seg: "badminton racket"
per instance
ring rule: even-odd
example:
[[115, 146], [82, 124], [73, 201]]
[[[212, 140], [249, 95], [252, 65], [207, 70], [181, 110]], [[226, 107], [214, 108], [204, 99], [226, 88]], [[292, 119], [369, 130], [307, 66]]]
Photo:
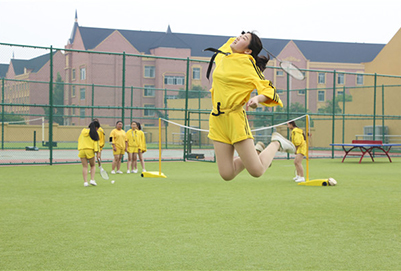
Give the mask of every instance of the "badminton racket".
[[303, 74], [295, 65], [288, 61], [283, 61], [279, 59], [274, 55], [264, 48], [262, 49], [267, 52], [267, 53], [278, 61], [281, 68], [287, 73], [294, 78], [298, 80], [304, 80], [304, 76]]
[[100, 171], [100, 174], [103, 179], [108, 180], [109, 178], [107, 171], [102, 168], [100, 159], [98, 157], [98, 163]]

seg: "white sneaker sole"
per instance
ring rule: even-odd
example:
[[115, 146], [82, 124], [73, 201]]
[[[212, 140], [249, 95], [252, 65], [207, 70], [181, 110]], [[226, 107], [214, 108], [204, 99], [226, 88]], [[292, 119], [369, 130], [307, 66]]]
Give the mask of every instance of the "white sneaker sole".
[[271, 141], [278, 141], [280, 144], [279, 152], [285, 152], [293, 154], [296, 152], [296, 149], [293, 143], [288, 140], [280, 134], [276, 132], [275, 131], [272, 135]]

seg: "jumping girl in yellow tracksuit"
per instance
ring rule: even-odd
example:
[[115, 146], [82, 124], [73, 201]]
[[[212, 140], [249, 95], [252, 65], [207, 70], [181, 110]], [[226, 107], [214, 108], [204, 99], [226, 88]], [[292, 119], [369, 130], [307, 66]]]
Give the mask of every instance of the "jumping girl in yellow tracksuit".
[[89, 186], [87, 181], [88, 167], [88, 160], [91, 168], [90, 173], [91, 177], [90, 184], [95, 186], [97, 185], [94, 179], [96, 167], [95, 166], [95, 153], [99, 152], [99, 136], [97, 131], [100, 126], [98, 121], [92, 121], [88, 128], [84, 128], [81, 133], [78, 139], [78, 148], [79, 152], [78, 157], [80, 157], [83, 168], [82, 172], [84, 181], [84, 186]]
[[295, 182], [303, 182], [305, 181], [303, 168], [302, 163], [303, 157], [306, 156], [307, 148], [306, 139], [305, 134], [304, 134], [302, 129], [298, 128], [294, 121], [290, 121], [292, 122], [287, 123], [287, 127], [291, 130], [292, 130], [291, 135], [291, 139], [296, 148], [296, 154], [295, 158], [294, 163], [296, 170], [297, 173], [295, 178], [294, 179]]
[[[213, 109], [209, 118], [209, 138], [213, 140], [216, 158], [221, 177], [225, 180], [231, 180], [245, 168], [253, 177], [260, 177], [270, 165], [277, 151], [296, 152], [293, 144], [277, 133], [273, 134], [271, 143], [258, 155], [255, 149], [253, 139], [243, 106], [254, 108], [260, 103], [265, 106], [283, 105], [271, 82], [265, 79], [263, 73], [269, 58], [257, 56], [262, 49], [262, 44], [258, 36], [253, 33], [247, 33], [243, 32], [241, 36], [231, 39], [218, 50], [210, 48], [205, 49], [216, 52], [211, 61], [215, 59], [216, 66], [213, 75], [213, 83], [211, 88]], [[250, 95], [255, 88], [259, 94], [250, 99]], [[238, 153], [239, 157], [234, 158], [234, 150]], [[208, 75], [210, 71], [210, 65]]]

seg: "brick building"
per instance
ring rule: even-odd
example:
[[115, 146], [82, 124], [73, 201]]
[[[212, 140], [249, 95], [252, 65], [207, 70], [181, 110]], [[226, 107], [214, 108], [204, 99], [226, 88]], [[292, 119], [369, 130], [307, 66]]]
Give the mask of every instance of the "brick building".
[[[204, 77], [211, 54], [202, 50], [208, 47], [220, 47], [229, 37], [225, 36], [203, 35], [172, 32], [170, 27], [164, 32], [109, 29], [79, 26], [76, 16], [72, 32], [65, 49], [72, 49], [62, 52], [56, 52], [54, 60], [54, 74], [60, 73], [65, 84], [64, 104], [84, 107], [92, 105], [99, 106], [134, 106], [142, 109], [132, 111], [124, 110], [125, 117], [131, 114], [144, 119], [145, 124], [154, 125], [154, 120], [148, 119], [154, 112], [143, 108], [148, 107], [164, 108], [165, 98], [174, 99], [179, 95], [178, 90], [200, 86], [204, 89], [209, 89], [212, 83]], [[301, 103], [314, 112], [332, 98], [332, 91], [327, 90], [333, 86], [333, 78], [338, 86], [344, 86], [345, 92], [349, 93], [347, 88], [364, 84], [365, 63], [372, 61], [385, 45], [379, 44], [328, 42], [261, 38], [264, 46], [280, 59], [290, 61], [302, 69], [319, 71], [305, 71], [305, 80], [301, 81], [290, 79], [288, 84], [286, 73], [279, 69], [266, 69], [265, 77], [273, 82], [279, 92], [288, 89], [293, 90], [289, 97], [291, 103]], [[49, 80], [48, 63], [45, 55], [34, 59], [22, 61], [12, 59], [4, 76], [8, 79], [19, 79], [44, 81]], [[48, 89], [43, 85], [37, 88], [31, 83], [21, 87], [16, 82], [8, 82], [6, 90], [7, 103], [15, 103], [20, 100], [29, 103], [46, 103], [48, 99]], [[86, 125], [91, 114], [91, 108], [65, 108], [65, 124]], [[95, 109], [95, 115], [111, 117], [106, 121], [110, 124], [121, 117], [121, 111], [112, 109]], [[268, 66], [278, 67], [278, 60], [272, 59]], [[322, 71], [338, 71], [336, 78]], [[318, 89], [305, 97], [305, 89]], [[20, 112], [16, 107], [7, 107], [13, 112]], [[281, 95], [283, 102], [287, 104], [287, 95]], [[124, 61], [126, 66], [124, 75], [122, 67]], [[6, 70], [2, 64], [0, 72]], [[344, 74], [340, 72], [348, 72], [357, 74]], [[156, 57], [167, 57], [170, 59], [161, 59]], [[123, 76], [125, 87], [123, 96]], [[124, 51], [126, 57], [121, 56]], [[90, 52], [103, 52], [102, 54]], [[32, 113], [37, 111], [24, 112]]]

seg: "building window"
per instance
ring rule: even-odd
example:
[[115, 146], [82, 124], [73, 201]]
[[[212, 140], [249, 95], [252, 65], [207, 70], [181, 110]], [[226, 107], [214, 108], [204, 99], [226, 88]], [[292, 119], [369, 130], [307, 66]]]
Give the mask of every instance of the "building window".
[[75, 97], [76, 93], [76, 87], [74, 86], [72, 86], [71, 97]]
[[81, 100], [85, 100], [86, 93], [85, 92], [85, 88], [81, 88], [80, 91], [80, 98]]
[[183, 76], [165, 76], [164, 80], [164, 84], [169, 85], [184, 85], [185, 83], [185, 77]]
[[305, 90], [298, 90], [298, 94], [301, 95], [305, 95]]
[[76, 70], [74, 69], [72, 69], [72, 76], [71, 74], [72, 80], [76, 80]]
[[155, 96], [155, 92], [154, 85], [145, 85], [144, 90], [144, 96], [147, 97], [153, 97]]
[[200, 73], [200, 68], [193, 68], [193, 79], [196, 80], [200, 80], [200, 75], [201, 71]]
[[86, 68], [80, 68], [80, 80], [86, 80]]
[[[144, 112], [144, 116], [154, 116], [155, 112], [154, 110], [149, 109], [145, 109]], [[154, 105], [144, 105], [144, 107], [154, 108]]]
[[71, 111], [72, 115], [75, 115], [75, 109], [77, 108], [71, 108]]
[[80, 118], [85, 118], [85, 108], [80, 108]]
[[337, 95], [339, 96], [344, 94], [344, 91], [337, 91]]
[[337, 83], [341, 85], [343, 85], [345, 81], [345, 77], [344, 74], [338, 74], [337, 79]]
[[149, 78], [155, 78], [155, 67], [153, 66], [145, 66], [144, 75], [144, 77]]
[[363, 85], [364, 84], [363, 81], [363, 75], [362, 74], [358, 74], [357, 77], [357, 83], [356, 81], [357, 85]]
[[285, 73], [281, 70], [277, 70], [276, 73], [277, 76], [283, 76], [284, 74]]
[[318, 91], [318, 102], [324, 102], [325, 100], [325, 91]]
[[325, 73], [318, 73], [318, 84], [325, 84]]

